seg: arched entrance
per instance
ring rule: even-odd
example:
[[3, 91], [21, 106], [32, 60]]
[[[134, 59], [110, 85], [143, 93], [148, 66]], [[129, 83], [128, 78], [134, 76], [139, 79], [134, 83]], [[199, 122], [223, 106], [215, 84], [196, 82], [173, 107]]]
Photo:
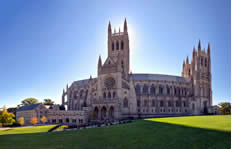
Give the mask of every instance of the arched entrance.
[[114, 119], [114, 107], [112, 105], [109, 110], [109, 119], [112, 119], [110, 120]]
[[97, 121], [98, 119], [98, 117], [99, 111], [97, 107], [95, 107], [94, 112], [94, 117]]
[[102, 106], [101, 113], [101, 120], [105, 120], [106, 118], [106, 114], [107, 110], [105, 106], [103, 108]]

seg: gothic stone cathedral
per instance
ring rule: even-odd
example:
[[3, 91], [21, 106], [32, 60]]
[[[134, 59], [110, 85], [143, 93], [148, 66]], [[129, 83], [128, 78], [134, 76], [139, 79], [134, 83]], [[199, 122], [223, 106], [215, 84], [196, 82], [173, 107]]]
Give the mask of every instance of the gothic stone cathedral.
[[188, 57], [183, 63], [182, 76], [175, 76], [159, 74], [144, 74], [130, 73], [129, 60], [130, 56], [129, 39], [127, 22], [125, 19], [123, 32], [112, 33], [111, 24], [108, 25], [108, 56], [103, 64], [100, 56], [98, 60], [97, 73], [97, 78], [90, 78], [86, 80], [81, 80], [73, 82], [70, 87], [67, 86], [62, 95], [62, 104], [67, 107], [67, 111], [85, 111], [88, 117], [92, 114], [92, 119], [100, 121], [105, 120], [115, 120], [128, 118], [147, 117], [154, 117], [164, 115], [195, 115], [202, 114], [208, 107], [212, 105], [211, 71], [210, 45], [208, 44], [207, 52], [201, 49], [201, 45], [199, 40], [197, 51], [194, 47], [193, 50], [192, 59], [190, 64]]

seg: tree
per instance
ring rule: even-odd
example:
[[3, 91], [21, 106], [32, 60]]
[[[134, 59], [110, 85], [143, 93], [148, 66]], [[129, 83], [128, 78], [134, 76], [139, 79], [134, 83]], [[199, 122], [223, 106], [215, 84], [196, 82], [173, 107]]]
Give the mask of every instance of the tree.
[[220, 113], [222, 114], [226, 114], [224, 115], [229, 114], [227, 115], [231, 114], [231, 103], [227, 102], [222, 102], [218, 104], [220, 108]]
[[11, 125], [15, 122], [15, 118], [14, 120], [15, 115], [11, 113], [7, 112], [7, 110], [4, 106], [3, 111], [0, 112], [0, 122], [2, 126], [6, 126]]
[[24, 117], [20, 117], [18, 120], [18, 122], [21, 126], [24, 125]]
[[38, 121], [37, 117], [33, 117], [31, 120], [31, 122], [33, 125], [37, 123]]
[[50, 99], [44, 99], [44, 103], [42, 104], [47, 105], [54, 105], [54, 101], [53, 101]]
[[31, 98], [27, 98], [25, 99], [21, 102], [21, 106], [29, 105], [38, 103], [38, 100], [35, 98], [29, 97]]
[[44, 115], [40, 120], [42, 121], [40, 122], [46, 123], [47, 121], [47, 119]]

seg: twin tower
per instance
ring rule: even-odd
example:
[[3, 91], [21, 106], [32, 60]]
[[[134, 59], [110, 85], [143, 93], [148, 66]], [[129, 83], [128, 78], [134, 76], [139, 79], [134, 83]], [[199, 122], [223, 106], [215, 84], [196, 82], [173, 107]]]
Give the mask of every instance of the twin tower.
[[[212, 97], [211, 78], [211, 63], [210, 48], [210, 44], [208, 44], [207, 52], [204, 48], [202, 51], [200, 40], [199, 41], [197, 51], [194, 46], [193, 51], [191, 63], [190, 64], [188, 56], [185, 63], [185, 60], [183, 63], [182, 77], [184, 77], [189, 79], [192, 81], [193, 89], [193, 93], [196, 99], [197, 98], [201, 98], [199, 99], [206, 102], [203, 102], [204, 105], [212, 105]], [[205, 100], [209, 98], [209, 102], [208, 100]]]

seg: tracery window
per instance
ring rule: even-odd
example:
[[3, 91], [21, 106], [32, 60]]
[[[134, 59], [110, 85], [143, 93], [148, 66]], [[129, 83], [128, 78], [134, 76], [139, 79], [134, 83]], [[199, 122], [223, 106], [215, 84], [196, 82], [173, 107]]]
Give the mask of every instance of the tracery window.
[[167, 95], [170, 95], [170, 89], [171, 88], [167, 87]]
[[137, 100], [137, 106], [140, 107], [141, 105], [141, 101], [139, 100]]
[[108, 98], [111, 98], [111, 94], [112, 93], [108, 92]]
[[168, 107], [172, 107], [172, 101], [168, 101]]
[[123, 51], [124, 47], [124, 43], [125, 42], [121, 41], [121, 48]]
[[148, 101], [146, 99], [144, 102], [144, 106], [147, 107], [148, 105]]
[[163, 95], [163, 87], [161, 86], [159, 86], [159, 94], [162, 95]]
[[152, 100], [152, 106], [154, 107], [156, 105], [155, 100]]
[[103, 96], [103, 98], [106, 98], [106, 93], [104, 91]]
[[180, 101], [178, 99], [176, 102], [176, 107], [180, 107]]
[[156, 94], [156, 90], [154, 86], [155, 85], [152, 85], [150, 90], [150, 94], [153, 95], [155, 95]]
[[128, 107], [128, 99], [126, 97], [123, 102], [124, 107]]
[[145, 84], [143, 88], [143, 94], [148, 94], [148, 86]]
[[81, 90], [80, 93], [80, 99], [83, 95], [83, 92], [85, 91]]
[[116, 41], [116, 49], [119, 50], [119, 41]]
[[114, 50], [114, 43], [112, 41], [112, 50]]
[[136, 95], [140, 95], [141, 94], [140, 91], [140, 87], [138, 83], [135, 89], [136, 93]]
[[161, 99], [160, 103], [160, 107], [163, 107], [164, 105], [164, 103]]

